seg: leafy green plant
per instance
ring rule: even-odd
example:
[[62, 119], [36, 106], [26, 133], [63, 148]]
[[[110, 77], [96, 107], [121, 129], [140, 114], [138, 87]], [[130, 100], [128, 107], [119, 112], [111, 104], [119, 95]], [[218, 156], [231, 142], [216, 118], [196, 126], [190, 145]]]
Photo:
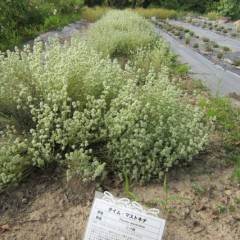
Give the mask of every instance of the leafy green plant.
[[194, 48], [198, 48], [199, 46], [199, 44], [198, 43], [194, 43], [193, 46]]
[[189, 70], [189, 66], [187, 65], [182, 64], [177, 68], [176, 73], [177, 76], [182, 76], [188, 73]]
[[224, 46], [222, 47], [223, 51], [230, 51], [232, 49], [228, 48], [230, 47]]
[[223, 207], [221, 203], [217, 203], [215, 206], [215, 211], [219, 214], [221, 214], [226, 210], [224, 206]]
[[212, 52], [213, 50], [211, 46], [210, 45], [206, 45], [205, 47], [205, 51], [208, 52]]
[[218, 48], [220, 46], [215, 42], [214, 41], [212, 46], [215, 48]]
[[238, 59], [234, 59], [234, 65], [236, 66], [240, 66], [240, 58]]
[[189, 34], [185, 34], [185, 44], [188, 44], [186, 45], [190, 44], [190, 35]]
[[[144, 45], [135, 41], [134, 48], [129, 52], [123, 52], [132, 57], [134, 52], [142, 51], [149, 54], [153, 66], [144, 71], [137, 69], [133, 58], [131, 63], [120, 66], [117, 60], [112, 60], [98, 53], [91, 48], [93, 42], [82, 42], [76, 37], [72, 39], [70, 43], [60, 44], [57, 39], [51, 39], [47, 45], [36, 39], [32, 52], [27, 45], [22, 51], [8, 52], [6, 56], [0, 54], [0, 114], [1, 118], [7, 119], [12, 127], [8, 127], [1, 123], [2, 135], [0, 150], [0, 191], [10, 184], [17, 182], [34, 168], [46, 169], [47, 167], [60, 165], [66, 169], [67, 179], [71, 179], [75, 174], [81, 176], [84, 181], [102, 180], [109, 173], [114, 174], [123, 180], [126, 175], [130, 181], [146, 182], [155, 179], [162, 178], [167, 171], [174, 166], [191, 161], [194, 155], [198, 153], [208, 141], [208, 137], [212, 126], [211, 121], [207, 121], [205, 110], [195, 105], [190, 104], [187, 96], [176, 86], [169, 79], [170, 67], [175, 58], [169, 52], [169, 47], [156, 39], [154, 29], [141, 18], [130, 12], [113, 11], [111, 15], [117, 22], [112, 21], [117, 32], [120, 28], [119, 38], [126, 40], [126, 36], [131, 36], [134, 40], [143, 34], [150, 33], [144, 40]], [[154, 48], [165, 57], [160, 72], [154, 66], [160, 59], [154, 55]], [[114, 50], [123, 53], [121, 45]], [[103, 28], [109, 27], [111, 33], [112, 27], [103, 23]], [[136, 28], [132, 27], [135, 20]], [[116, 18], [122, 19], [119, 23]], [[125, 26], [127, 20], [129, 26]], [[126, 35], [122, 27], [127, 31]]]
[[228, 33], [228, 29], [224, 28], [223, 31], [223, 33]]
[[82, 12], [82, 8], [83, 0], [56, 1], [48, 1], [36, 0], [32, 0], [30, 4], [28, 0], [23, 0], [19, 1], [15, 0], [9, 1], [0, 1], [0, 27], [1, 31], [0, 38], [0, 50], [3, 51], [10, 49], [12, 50], [15, 46], [19, 46], [25, 42], [36, 37], [40, 32], [44, 32], [53, 29], [59, 28], [67, 24], [80, 18]]
[[190, 36], [194, 36], [194, 32], [192, 31], [190, 31], [189, 34]]
[[197, 183], [193, 183], [192, 186], [192, 188], [195, 194], [200, 195], [200, 194], [204, 194], [206, 190], [199, 184]]
[[159, 199], [154, 199], [153, 203], [161, 205], [160, 206], [161, 210], [165, 213], [169, 212], [172, 209], [169, 206], [169, 202], [172, 201], [184, 201], [189, 200], [191, 199], [184, 197], [175, 195], [171, 195], [168, 193], [167, 182], [167, 178], [165, 174], [163, 185], [163, 191], [164, 193], [163, 198]]
[[202, 37], [202, 41], [205, 42], [209, 42], [209, 38], [205, 37]]
[[218, 11], [219, 11], [221, 15], [226, 16], [233, 18], [238, 18], [239, 16], [240, 8], [239, 1], [237, 0], [220, 0], [220, 5], [219, 3]]
[[217, 55], [217, 57], [218, 59], [222, 59], [224, 56], [223, 52], [219, 52]]
[[89, 30], [89, 41], [92, 47], [99, 52], [100, 52], [105, 56], [110, 55], [110, 57], [128, 56], [131, 51], [135, 50], [140, 47], [145, 47], [157, 41], [157, 35], [155, 31], [148, 22], [147, 22], [141, 17], [135, 13], [127, 11], [119, 11], [115, 10], [113, 11], [109, 11], [102, 19], [92, 26]]
[[231, 177], [231, 180], [238, 179], [236, 180], [240, 180], [240, 155], [238, 155], [234, 161], [235, 165], [236, 163], [236, 168], [233, 173]]
[[138, 197], [135, 193], [130, 190], [130, 187], [128, 177], [126, 173], [125, 175], [125, 194], [126, 196], [131, 198], [132, 200], [137, 201], [138, 201], [139, 198]]
[[209, 12], [207, 14], [207, 18], [210, 20], [216, 20], [220, 17], [219, 16], [218, 12], [214, 11]]

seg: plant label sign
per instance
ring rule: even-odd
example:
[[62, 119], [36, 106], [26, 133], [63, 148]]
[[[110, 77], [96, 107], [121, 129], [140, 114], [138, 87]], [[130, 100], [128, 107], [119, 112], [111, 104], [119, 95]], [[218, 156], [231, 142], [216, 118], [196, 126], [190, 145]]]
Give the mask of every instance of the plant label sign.
[[143, 209], [139, 203], [135, 202], [131, 202], [125, 198], [116, 200], [109, 192], [105, 192], [103, 198], [95, 197], [93, 205], [91, 211], [86, 231], [84, 240], [161, 240], [162, 238], [165, 224], [165, 220], [160, 218], [156, 216], [160, 211], [156, 209], [151, 209], [147, 210]]

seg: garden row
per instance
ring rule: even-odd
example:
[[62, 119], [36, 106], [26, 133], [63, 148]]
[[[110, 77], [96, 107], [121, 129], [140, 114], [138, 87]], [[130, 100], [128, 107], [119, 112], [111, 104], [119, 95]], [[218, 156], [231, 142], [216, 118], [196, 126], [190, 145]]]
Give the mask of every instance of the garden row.
[[187, 46], [192, 47], [198, 51], [200, 53], [206, 56], [207, 55], [213, 62], [217, 62], [220, 63], [220, 61], [225, 61], [225, 64], [231, 65], [231, 67], [238, 67], [240, 66], [240, 62], [239, 53], [237, 52], [232, 52], [230, 48], [226, 46], [221, 46], [217, 43], [213, 41], [212, 41], [207, 37], [201, 37], [201, 38], [192, 31], [188, 29], [178, 25], [170, 24], [166, 21], [153, 21], [156, 25], [167, 32], [179, 41], [186, 44]]
[[0, 151], [0, 192], [27, 176], [35, 169], [49, 170], [53, 171], [56, 166], [64, 167], [68, 180], [77, 174], [85, 181], [101, 180], [112, 174], [122, 180], [127, 176], [129, 180], [145, 182], [154, 179], [161, 179], [168, 170], [189, 162], [207, 143], [212, 125], [203, 107], [199, 106], [198, 101], [194, 101], [177, 86], [173, 84], [176, 72], [180, 66], [168, 46], [157, 35], [153, 27], [140, 16], [129, 11], [109, 11], [102, 19], [90, 27], [87, 42], [80, 41], [75, 36], [70, 43], [60, 44], [57, 39], [50, 40], [49, 44], [44, 47], [41, 41], [36, 41], [32, 52], [26, 45], [23, 51], [7, 52], [7, 56], [0, 54], [0, 126], [1, 130]]
[[186, 21], [194, 26], [196, 26], [200, 27], [204, 29], [208, 29], [217, 33], [225, 36], [229, 36], [238, 38], [240, 35], [240, 24], [239, 26], [236, 22], [235, 26], [226, 26], [219, 24], [215, 21], [211, 21], [205, 20], [194, 19], [190, 17], [188, 17], [187, 16]]

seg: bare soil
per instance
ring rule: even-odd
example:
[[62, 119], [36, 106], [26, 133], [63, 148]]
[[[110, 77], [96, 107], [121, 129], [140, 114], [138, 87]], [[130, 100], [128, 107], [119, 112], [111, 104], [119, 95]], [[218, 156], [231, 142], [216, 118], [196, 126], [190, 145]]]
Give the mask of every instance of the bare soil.
[[[168, 240], [223, 239], [235, 240], [240, 239], [240, 186], [239, 182], [231, 181], [231, 177], [233, 169], [230, 165], [226, 163], [226, 155], [215, 139], [210, 145], [209, 149], [195, 158], [191, 165], [174, 169], [168, 174], [167, 183], [168, 200], [166, 204], [167, 211], [165, 214], [167, 221], [166, 229], [164, 239]], [[0, 240], [31, 240], [45, 239], [48, 240], [75, 240], [83, 239], [86, 226], [95, 190], [103, 191], [107, 190], [111, 192], [116, 196], [121, 197], [126, 196], [124, 187], [124, 183], [120, 183], [115, 179], [108, 178], [101, 186], [96, 182], [87, 184], [76, 178], [69, 183], [66, 182], [64, 172], [60, 169], [56, 169], [51, 176], [37, 173], [33, 173], [28, 180], [19, 186], [12, 189], [0, 196], [0, 226], [8, 224], [14, 228], [10, 231], [6, 231], [0, 235]], [[139, 202], [148, 207], [156, 207], [163, 211], [164, 206], [159, 202], [164, 199], [165, 193], [162, 183], [150, 183], [143, 186], [136, 184], [131, 184], [131, 191], [135, 193]], [[173, 196], [184, 197], [184, 199], [178, 200], [171, 200]]]

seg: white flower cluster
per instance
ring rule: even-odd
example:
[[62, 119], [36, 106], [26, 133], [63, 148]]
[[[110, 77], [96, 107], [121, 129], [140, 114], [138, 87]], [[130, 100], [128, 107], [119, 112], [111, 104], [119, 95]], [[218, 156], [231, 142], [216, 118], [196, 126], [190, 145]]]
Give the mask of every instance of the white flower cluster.
[[[128, 22], [129, 27], [113, 21], [109, 28], [113, 25], [115, 29], [126, 28], [128, 32], [137, 38], [142, 36], [135, 34], [136, 25], [140, 29], [146, 28], [146, 47], [140, 42], [135, 42], [136, 58], [130, 51], [131, 61], [123, 70], [117, 61], [104, 58], [91, 48], [92, 43], [81, 42], [76, 38], [62, 46], [57, 40], [53, 39], [45, 46], [37, 39], [32, 53], [27, 46], [23, 52], [8, 52], [7, 57], [0, 55], [0, 117], [7, 118], [15, 127], [3, 131], [0, 149], [0, 192], [7, 184], [16, 182], [25, 176], [26, 172], [34, 166], [43, 168], [50, 163], [60, 164], [67, 168], [67, 178], [70, 179], [73, 175], [78, 174], [86, 181], [91, 181], [97, 178], [103, 178], [108, 172], [113, 172], [123, 178], [126, 173], [133, 180], [148, 181], [153, 178], [161, 178], [165, 171], [177, 164], [191, 160], [192, 156], [197, 153], [207, 141], [209, 124], [204, 122], [204, 112], [200, 109], [189, 104], [181, 91], [169, 81], [169, 68], [172, 56], [167, 46], [161, 41], [152, 43], [155, 37], [150, 26], [145, 23], [143, 19], [132, 13], [126, 12], [113, 11], [110, 15], [124, 22], [125, 18], [133, 21]], [[144, 67], [144, 55], [149, 59], [150, 63]], [[121, 39], [121, 34], [117, 37]]]
[[204, 113], [198, 108], [186, 103], [181, 91], [171, 84], [168, 79], [167, 75], [162, 75], [158, 76], [151, 72], [145, 77], [145, 83], [141, 88], [134, 83], [129, 83], [117, 98], [113, 100], [111, 107], [106, 117], [109, 139], [107, 147], [112, 159], [115, 172], [122, 180], [126, 173], [130, 179], [144, 182], [154, 178], [161, 178], [168, 169], [183, 162], [191, 161], [193, 155], [197, 154], [208, 140], [209, 125], [204, 122]]
[[131, 66], [135, 69], [136, 74], [139, 78], [139, 82], [143, 84], [142, 78], [144, 79], [147, 74], [153, 69], [156, 74], [161, 73], [167, 73], [167, 71], [170, 75], [170, 71], [174, 69], [174, 67], [176, 56], [172, 53], [171, 53], [169, 45], [165, 43], [162, 39], [159, 39], [155, 44], [147, 46], [148, 47], [141, 47], [136, 50], [131, 52], [131, 63], [130, 61]]
[[141, 17], [135, 13], [128, 11], [122, 11], [116, 10], [114, 11], [110, 11], [101, 19], [95, 24], [90, 27], [89, 36], [89, 41], [92, 47], [105, 56], [110, 55], [110, 57], [129, 56], [130, 52], [137, 49], [137, 48], [147, 46], [154, 43], [157, 39], [157, 35], [155, 30], [149, 25], [151, 24], [147, 22]]

